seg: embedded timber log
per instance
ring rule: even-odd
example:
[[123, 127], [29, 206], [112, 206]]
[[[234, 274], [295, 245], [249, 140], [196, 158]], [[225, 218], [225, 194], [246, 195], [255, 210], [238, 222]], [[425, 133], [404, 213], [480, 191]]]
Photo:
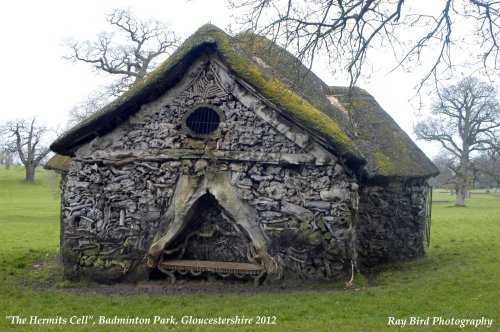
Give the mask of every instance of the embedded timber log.
[[109, 152], [101, 150], [95, 151], [90, 158], [82, 158], [77, 160], [88, 163], [100, 162], [110, 165], [122, 165], [130, 163], [150, 167], [146, 164], [142, 163], [138, 161], [163, 162], [161, 161], [192, 159], [204, 159], [211, 160], [216, 159], [224, 161], [249, 161], [266, 163], [271, 164], [291, 164], [295, 165], [306, 164], [315, 164], [315, 157], [307, 153], [272, 153], [253, 151], [231, 151], [209, 150], [194, 149], [190, 150], [184, 149], [151, 149], [146, 151], [142, 150], [123, 150], [115, 152]]

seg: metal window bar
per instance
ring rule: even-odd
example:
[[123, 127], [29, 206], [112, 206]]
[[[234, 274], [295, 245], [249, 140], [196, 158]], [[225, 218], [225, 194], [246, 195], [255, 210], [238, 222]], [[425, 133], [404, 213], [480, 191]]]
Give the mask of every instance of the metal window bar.
[[220, 116], [213, 110], [207, 107], [198, 109], [189, 116], [186, 122], [187, 126], [194, 132], [198, 134], [202, 134], [204, 135], [209, 134], [217, 129], [220, 122]]

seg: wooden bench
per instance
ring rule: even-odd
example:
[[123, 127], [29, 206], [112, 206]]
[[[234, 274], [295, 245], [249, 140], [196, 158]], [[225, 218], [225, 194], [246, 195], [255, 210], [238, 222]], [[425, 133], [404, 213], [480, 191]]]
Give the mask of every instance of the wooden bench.
[[230, 262], [212, 261], [188, 260], [169, 260], [165, 261], [160, 261], [158, 265], [158, 269], [169, 276], [174, 284], [176, 280], [175, 271], [183, 275], [189, 273], [194, 276], [197, 276], [205, 272], [215, 273], [223, 277], [234, 276], [239, 277], [250, 276], [254, 278], [254, 284], [259, 286], [260, 280], [266, 272], [262, 265], [249, 263]]

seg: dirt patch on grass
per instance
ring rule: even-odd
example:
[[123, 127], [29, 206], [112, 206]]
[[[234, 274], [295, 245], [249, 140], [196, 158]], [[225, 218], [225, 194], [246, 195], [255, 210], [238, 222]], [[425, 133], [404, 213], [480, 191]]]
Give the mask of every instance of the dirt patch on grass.
[[450, 203], [450, 201], [444, 200], [435, 200], [437, 201], [432, 201], [432, 204], [445, 204]]
[[36, 259], [35, 263], [24, 274], [18, 278], [18, 282], [23, 286], [35, 289], [46, 289], [51, 288], [58, 284], [62, 278], [62, 265], [60, 259], [60, 257], [56, 256], [51, 257], [43, 258]]
[[214, 282], [212, 281], [208, 282], [204, 280], [188, 280], [190, 281], [181, 280], [172, 285], [169, 281], [161, 280], [152, 280], [135, 283], [118, 283], [107, 285], [91, 283], [84, 285], [68, 285], [64, 288], [60, 288], [60, 291], [75, 293], [90, 293], [110, 295], [138, 295], [145, 294], [149, 295], [170, 294], [213, 293], [248, 293], [278, 291], [284, 289], [280, 287], [264, 285], [264, 286], [255, 287], [252, 283], [234, 283], [230, 281], [218, 280]]
[[260, 286], [254, 286], [253, 281], [243, 281], [231, 279], [182, 279], [173, 284], [168, 280], [159, 279], [132, 283], [99, 284], [90, 282], [65, 282], [64, 287], [56, 286], [55, 288], [63, 292], [80, 293], [90, 293], [110, 295], [112, 294], [121, 295], [135, 295], [148, 294], [152, 295], [167, 294], [190, 294], [203, 293], [207, 294], [218, 293], [261, 293], [292, 291], [327, 290], [337, 289], [340, 290], [345, 288], [345, 284], [341, 282], [316, 281], [290, 280], [277, 282], [269, 281]]
[[[342, 281], [288, 279], [276, 281], [269, 278], [262, 286], [255, 286], [252, 279], [245, 280], [226, 278], [217, 278], [213, 275], [197, 278], [184, 277], [172, 284], [169, 278], [160, 277], [154, 280], [144, 281], [133, 283], [120, 282], [111, 284], [101, 284], [86, 280], [76, 281], [70, 281], [63, 278], [62, 265], [58, 257], [54, 257], [46, 259], [39, 259], [23, 277], [18, 280], [23, 287], [40, 290], [52, 290], [60, 292], [83, 294], [126, 295], [158, 295], [162, 294], [171, 295], [204, 293], [209, 294], [214, 293], [267, 293], [289, 291], [305, 291], [339, 290], [346, 289], [346, 280]], [[355, 285], [348, 289], [357, 289]]]

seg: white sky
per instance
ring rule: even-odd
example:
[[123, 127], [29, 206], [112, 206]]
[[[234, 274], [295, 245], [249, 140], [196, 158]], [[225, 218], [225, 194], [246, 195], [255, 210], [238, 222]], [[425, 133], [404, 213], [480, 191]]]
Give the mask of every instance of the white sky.
[[[174, 0], [164, 1], [142, 0], [138, 1], [126, 0], [94, 0], [78, 1], [48, 0], [42, 1], [30, 0], [0, 1], [0, 31], [1, 43], [0, 62], [2, 66], [2, 74], [0, 80], [0, 90], [2, 102], [0, 109], [0, 122], [20, 118], [28, 118], [36, 116], [39, 121], [53, 127], [62, 126], [67, 122], [67, 112], [91, 92], [98, 89], [105, 81], [105, 76], [91, 72], [89, 67], [84, 64], [69, 63], [61, 57], [68, 52], [62, 45], [62, 40], [70, 37], [78, 40], [93, 39], [96, 34], [109, 28], [104, 16], [112, 8], [129, 8], [139, 17], [145, 19], [152, 17], [166, 23], [184, 39], [197, 30], [200, 25], [210, 22], [224, 29], [232, 22], [231, 13], [227, 7], [227, 0]], [[412, 127], [417, 120], [414, 109], [409, 101], [415, 94], [414, 88], [419, 79], [418, 74], [407, 74], [400, 72], [386, 75], [388, 69], [375, 68], [375, 72], [367, 80], [360, 82], [359, 86], [368, 90], [405, 131], [412, 136]], [[345, 85], [347, 81], [340, 81], [333, 78], [322, 64], [317, 62], [313, 70], [319, 76], [329, 85]], [[417, 144], [430, 156], [437, 155], [439, 147], [418, 140]], [[385, 57], [383, 50], [379, 56]]]

